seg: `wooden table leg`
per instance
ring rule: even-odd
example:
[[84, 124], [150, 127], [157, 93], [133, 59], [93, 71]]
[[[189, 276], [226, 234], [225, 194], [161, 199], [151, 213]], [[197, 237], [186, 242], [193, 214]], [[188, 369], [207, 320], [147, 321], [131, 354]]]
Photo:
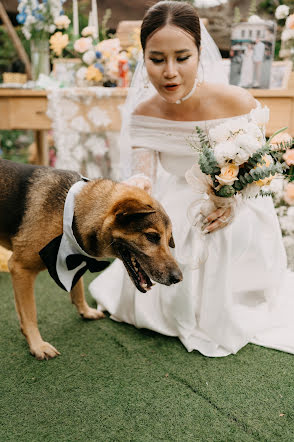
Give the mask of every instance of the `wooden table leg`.
[[47, 136], [47, 131], [43, 130], [38, 130], [36, 131], [35, 132], [35, 138], [37, 149], [37, 161], [39, 165], [49, 166], [49, 150]]

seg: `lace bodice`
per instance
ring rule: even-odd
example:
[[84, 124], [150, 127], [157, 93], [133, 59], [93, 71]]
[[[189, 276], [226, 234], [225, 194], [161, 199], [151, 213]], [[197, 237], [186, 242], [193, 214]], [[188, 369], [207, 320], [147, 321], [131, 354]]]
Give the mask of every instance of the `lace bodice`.
[[[132, 145], [138, 148], [144, 148], [145, 152], [145, 156], [141, 154], [141, 159], [136, 158], [137, 170], [142, 171], [149, 175], [148, 170], [146, 170], [147, 158], [147, 149], [154, 152], [158, 152], [160, 161], [164, 169], [173, 175], [184, 176], [187, 169], [191, 167], [196, 158], [197, 153], [192, 148], [189, 142], [189, 138], [193, 135], [193, 139], [197, 141], [195, 130], [196, 125], [200, 127], [205, 131], [227, 120], [241, 117], [240, 115], [235, 117], [201, 121], [178, 121], [170, 120], [154, 117], [133, 115], [131, 121], [131, 128], [130, 126]], [[241, 115], [247, 117], [249, 114]]]

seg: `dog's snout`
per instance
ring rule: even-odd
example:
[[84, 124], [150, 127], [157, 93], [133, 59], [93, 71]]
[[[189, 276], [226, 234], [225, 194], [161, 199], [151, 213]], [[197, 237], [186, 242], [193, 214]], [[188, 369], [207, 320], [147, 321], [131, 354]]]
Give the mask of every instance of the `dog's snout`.
[[183, 277], [182, 272], [181, 273], [180, 269], [175, 269], [171, 271], [170, 276], [170, 280], [169, 278], [170, 284], [175, 284], [181, 281], [182, 281]]

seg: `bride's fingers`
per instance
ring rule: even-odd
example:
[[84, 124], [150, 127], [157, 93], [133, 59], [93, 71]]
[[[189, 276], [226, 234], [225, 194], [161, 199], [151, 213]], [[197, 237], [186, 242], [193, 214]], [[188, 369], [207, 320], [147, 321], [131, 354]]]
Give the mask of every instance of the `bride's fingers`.
[[203, 223], [206, 224], [212, 223], [214, 221], [221, 217], [225, 213], [226, 209], [224, 208], [219, 208], [213, 212], [208, 216], [204, 219]]
[[211, 232], [222, 228], [226, 226], [228, 223], [230, 219], [231, 212], [231, 208], [226, 208], [228, 209], [224, 209], [224, 210], [221, 216], [220, 216], [214, 221], [204, 227], [204, 233], [211, 233]]

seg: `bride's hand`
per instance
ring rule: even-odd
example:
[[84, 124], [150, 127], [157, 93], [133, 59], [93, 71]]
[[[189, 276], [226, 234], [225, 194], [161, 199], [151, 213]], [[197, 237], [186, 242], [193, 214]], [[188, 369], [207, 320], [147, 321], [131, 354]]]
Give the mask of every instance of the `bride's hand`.
[[226, 226], [230, 222], [232, 213], [232, 209], [233, 208], [230, 207], [226, 208], [220, 208], [214, 211], [208, 216], [204, 219], [203, 224], [204, 224], [203, 231], [205, 233], [210, 233], [214, 231], [222, 228]]
[[150, 180], [146, 177], [142, 176], [134, 176], [124, 181], [123, 182], [123, 183], [131, 186], [135, 186], [140, 188], [144, 190], [148, 193], [151, 194], [151, 191], [152, 189]]

